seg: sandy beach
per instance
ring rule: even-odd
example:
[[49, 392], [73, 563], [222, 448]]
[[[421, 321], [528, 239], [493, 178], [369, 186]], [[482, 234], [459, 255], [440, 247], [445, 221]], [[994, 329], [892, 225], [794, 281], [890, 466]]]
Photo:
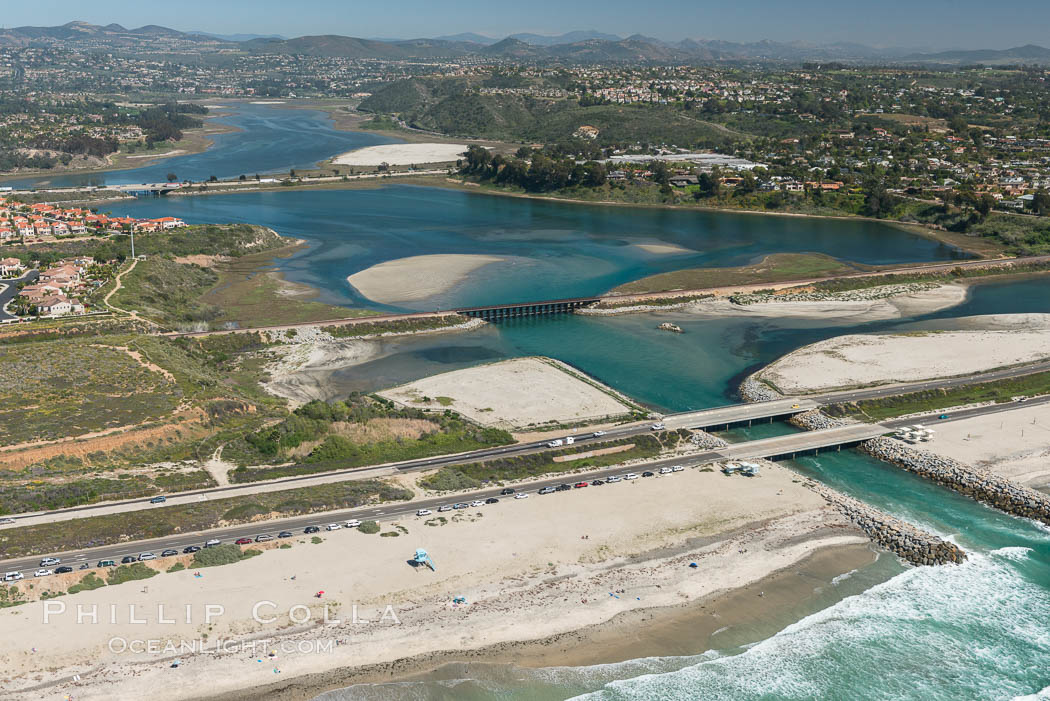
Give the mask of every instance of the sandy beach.
[[464, 144], [431, 143], [406, 143], [382, 145], [362, 148], [339, 155], [333, 159], [333, 165], [363, 166], [427, 164], [453, 162], [462, 158], [468, 147]]
[[844, 335], [806, 346], [787, 355], [760, 371], [756, 377], [771, 384], [783, 393], [802, 394], [828, 390], [959, 376], [1050, 358], [1050, 334], [1036, 330], [1015, 330], [1011, 331], [920, 331], [896, 334]]
[[592, 380], [586, 381], [567, 372], [565, 367], [555, 361], [542, 358], [519, 358], [430, 376], [377, 394], [406, 407], [437, 410], [450, 409], [481, 425], [512, 430], [520, 430], [548, 423], [562, 423], [591, 422], [628, 414], [631, 407], [616, 396], [614, 392]]
[[1017, 407], [1008, 413], [962, 419], [933, 427], [935, 432], [930, 440], [921, 444], [921, 448], [1000, 475], [1031, 487], [1038, 488], [1050, 484], [1050, 404]]
[[[41, 602], [0, 610], [0, 624], [14, 644], [0, 658], [0, 691], [77, 699], [150, 698], [158, 701], [242, 693], [248, 689], [312, 674], [313, 693], [340, 684], [339, 670], [379, 664], [396, 671], [395, 661], [414, 656], [418, 665], [473, 650], [525, 640], [536, 640], [599, 624], [626, 612], [679, 605], [749, 584], [799, 561], [819, 548], [865, 542], [787, 469], [769, 465], [756, 480], [736, 479], [694, 468], [672, 475], [459, 511], [442, 521], [434, 517], [401, 518], [395, 539], [346, 530], [323, 534], [317, 545], [300, 535], [287, 549], [270, 548], [260, 556], [234, 565], [159, 575], [151, 579], [64, 596], [60, 602]], [[228, 642], [213, 654], [193, 654], [166, 644], [204, 640]], [[437, 563], [436, 572], [405, 564], [418, 547], [425, 547]], [[99, 624], [77, 623], [76, 605], [85, 610], [99, 606]], [[156, 652], [124, 650], [123, 641], [156, 640]], [[204, 620], [207, 605], [224, 607], [209, 622]], [[645, 518], [623, 519], [624, 513], [645, 514]], [[464, 596], [466, 604], [452, 604], [453, 596]], [[52, 616], [42, 624], [46, 604]], [[329, 622], [321, 618], [327, 604]]]
[[467, 278], [470, 273], [488, 264], [500, 262], [505, 258], [488, 255], [448, 254], [435, 254], [408, 257], [384, 262], [348, 276], [347, 281], [364, 296], [375, 301], [388, 304], [419, 301], [446, 292]]

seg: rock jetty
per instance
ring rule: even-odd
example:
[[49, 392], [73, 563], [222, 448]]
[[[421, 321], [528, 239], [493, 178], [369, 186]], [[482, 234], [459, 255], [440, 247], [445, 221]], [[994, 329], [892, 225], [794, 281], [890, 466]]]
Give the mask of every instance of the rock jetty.
[[693, 429], [690, 438], [690, 442], [695, 446], [702, 449], [716, 449], [726, 447], [730, 445], [726, 440], [702, 430], [697, 429]]
[[810, 481], [805, 484], [821, 496], [877, 544], [913, 565], [925, 566], [962, 563], [966, 558], [965, 551], [955, 545], [853, 498], [845, 495], [818, 482]]
[[783, 395], [778, 392], [767, 385], [762, 383], [750, 376], [743, 381], [738, 389], [741, 398], [746, 402], [752, 403], [782, 399]]
[[860, 448], [874, 457], [889, 462], [940, 484], [988, 505], [1014, 515], [1034, 519], [1050, 525], [1050, 496], [1021, 485], [988, 471], [973, 468], [946, 457], [908, 447], [892, 439], [882, 437], [863, 442]]
[[670, 322], [665, 322], [660, 324], [657, 328], [660, 330], [667, 331], [675, 333], [684, 333], [681, 327], [677, 325]]
[[828, 416], [818, 409], [814, 409], [798, 414], [794, 415], [788, 419], [788, 423], [805, 430], [812, 431], [824, 430], [847, 425], [847, 422], [840, 419], [833, 418]]

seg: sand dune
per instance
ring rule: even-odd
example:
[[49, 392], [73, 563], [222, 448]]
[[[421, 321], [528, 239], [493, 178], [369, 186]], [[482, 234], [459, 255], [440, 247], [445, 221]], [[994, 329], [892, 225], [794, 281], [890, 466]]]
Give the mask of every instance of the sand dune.
[[409, 257], [384, 262], [349, 276], [346, 280], [364, 296], [378, 302], [392, 304], [422, 300], [445, 292], [468, 277], [471, 272], [483, 266], [505, 260], [498, 256], [458, 254], [436, 254]]

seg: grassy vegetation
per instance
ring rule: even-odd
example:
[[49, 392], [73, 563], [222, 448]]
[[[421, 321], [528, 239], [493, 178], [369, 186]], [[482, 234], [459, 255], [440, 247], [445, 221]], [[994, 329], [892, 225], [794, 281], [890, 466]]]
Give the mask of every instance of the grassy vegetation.
[[503, 141], [552, 143], [572, 140], [574, 132], [582, 125], [592, 125], [599, 129], [597, 144], [602, 146], [617, 143], [675, 143], [679, 145], [706, 148], [727, 147], [748, 139], [747, 135], [684, 113], [665, 105], [650, 104], [581, 106], [576, 99], [546, 100], [511, 94], [478, 94], [464, 81], [414, 78], [392, 83], [377, 90], [359, 105], [360, 110], [377, 114], [397, 113], [412, 127], [454, 135], [494, 139]]
[[74, 594], [84, 591], [88, 591], [100, 588], [106, 586], [106, 582], [100, 578], [95, 572], [88, 572], [81, 580], [78, 584], [73, 585], [69, 588], [67, 593]]
[[0, 558], [12, 558], [72, 549], [90, 548], [123, 541], [156, 538], [180, 532], [196, 532], [216, 527], [221, 524], [251, 520], [234, 518], [238, 512], [294, 515], [356, 507], [378, 502], [407, 500], [412, 497], [411, 491], [376, 480], [356, 480], [342, 483], [223, 499], [217, 499], [186, 505], [174, 505], [155, 510], [145, 510], [30, 526], [0, 531]]
[[470, 318], [456, 314], [448, 314], [440, 316], [355, 323], [335, 326], [326, 326], [321, 329], [336, 338], [348, 338], [389, 333], [408, 333], [446, 328], [456, 326], [467, 322]]
[[121, 565], [110, 571], [106, 578], [106, 584], [111, 586], [121, 584], [130, 581], [148, 579], [159, 574], [159, 571], [155, 570], [140, 562], [137, 562], [129, 565]]
[[207, 268], [188, 262], [179, 262], [171, 255], [152, 257], [138, 263], [135, 269], [123, 277], [123, 286], [110, 300], [112, 305], [125, 310], [133, 310], [165, 326], [182, 330], [201, 330], [236, 325], [241, 327], [264, 326], [327, 320], [372, 314], [368, 311], [354, 310], [313, 301], [319, 292], [310, 288], [285, 282], [272, 270], [275, 256], [290, 252], [294, 247], [280, 249], [214, 261]]
[[209, 548], [205, 548], [195, 553], [192, 560], [193, 568], [199, 568], [232, 564], [261, 554], [260, 550], [251, 548], [243, 550], [239, 546], [231, 544], [224, 544]]
[[360, 532], [367, 534], [374, 534], [379, 533], [381, 529], [379, 525], [376, 521], [369, 520], [363, 522], [357, 527]]
[[[522, 479], [555, 473], [617, 464], [628, 460], [654, 458], [663, 450], [672, 448], [682, 439], [688, 437], [688, 432], [667, 432], [656, 435], [649, 434], [619, 440], [569, 448], [563, 450], [502, 458], [483, 462], [443, 467], [433, 474], [420, 480], [420, 485], [433, 491], [455, 491], [479, 487], [488, 482], [497, 482]], [[555, 457], [599, 450], [633, 443], [632, 448], [625, 451], [556, 463]]]
[[621, 294], [656, 292], [680, 289], [699, 289], [728, 286], [770, 283], [857, 272], [856, 268], [823, 254], [796, 253], [780, 253], [767, 256], [759, 263], [745, 266], [725, 268], [705, 268], [681, 270], [650, 276], [615, 288], [612, 293]]
[[65, 339], [0, 346], [0, 377], [5, 378], [0, 393], [0, 444], [7, 445], [36, 440], [50, 440], [155, 419], [170, 413], [178, 403], [181, 393], [160, 374], [144, 367], [127, 353], [100, 339]]
[[[298, 408], [290, 417], [272, 427], [249, 435], [232, 447], [230, 455], [243, 463], [257, 464], [265, 461], [286, 460], [306, 445], [313, 446], [300, 462], [253, 470], [242, 466], [231, 473], [231, 481], [241, 483], [329, 471], [335, 469], [372, 465], [461, 452], [512, 443], [514, 438], [504, 430], [477, 427], [448, 412], [439, 416], [417, 409], [396, 409], [391, 402], [356, 395], [344, 402], [327, 403], [315, 401]], [[376, 433], [388, 437], [369, 440], [351, 438], [353, 426], [368, 427], [379, 421], [390, 419], [422, 423], [421, 433], [417, 436]]]
[[1046, 272], [1050, 270], [1050, 263], [1026, 263], [987, 267], [958, 267], [945, 272], [919, 273], [910, 274], [906, 273], [828, 280], [815, 283], [812, 287], [819, 291], [832, 292], [844, 292], [886, 285], [895, 285], [922, 282], [933, 282], [983, 278], [995, 276]]
[[915, 413], [934, 412], [952, 407], [987, 402], [1000, 403], [1010, 401], [1013, 397], [1022, 396], [1027, 397], [1050, 394], [1050, 373], [1038, 373], [1017, 378], [944, 389], [922, 391], [891, 397], [842, 404], [825, 407], [824, 411], [833, 416], [848, 416], [877, 421]]

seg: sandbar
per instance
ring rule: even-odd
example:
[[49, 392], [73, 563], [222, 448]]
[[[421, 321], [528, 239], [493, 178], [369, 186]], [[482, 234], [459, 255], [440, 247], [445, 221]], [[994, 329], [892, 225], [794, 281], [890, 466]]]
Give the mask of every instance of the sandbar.
[[664, 255], [693, 254], [697, 252], [674, 244], [660, 243], [639, 243], [631, 245], [650, 254]]
[[339, 155], [333, 159], [333, 164], [355, 166], [404, 165], [453, 162], [461, 158], [467, 149], [467, 145], [440, 143], [410, 143], [408, 144], [389, 144], [362, 148]]
[[759, 372], [758, 379], [768, 382], [785, 394], [796, 394], [960, 376], [1050, 358], [1050, 335], [1044, 331], [920, 331], [894, 334], [844, 335], [806, 346], [783, 357]]
[[360, 294], [374, 301], [389, 304], [418, 301], [444, 293], [467, 278], [471, 272], [491, 263], [502, 262], [504, 258], [489, 255], [453, 254], [433, 254], [403, 258], [384, 262], [348, 276], [347, 280]]

